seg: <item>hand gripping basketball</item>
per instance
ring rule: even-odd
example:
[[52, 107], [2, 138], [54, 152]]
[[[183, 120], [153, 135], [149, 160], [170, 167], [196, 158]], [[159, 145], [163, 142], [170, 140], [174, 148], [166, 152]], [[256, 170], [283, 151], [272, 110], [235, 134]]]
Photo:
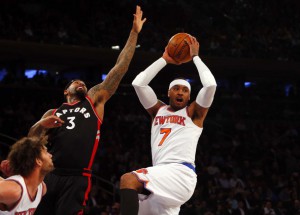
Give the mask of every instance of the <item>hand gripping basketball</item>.
[[190, 54], [190, 50], [189, 45], [187, 42], [187, 41], [191, 42], [190, 35], [186, 33], [177, 33], [179, 34], [175, 34], [169, 41], [168, 46], [167, 44], [167, 49], [169, 56], [177, 62], [180, 63], [185, 63], [191, 61], [192, 58]]

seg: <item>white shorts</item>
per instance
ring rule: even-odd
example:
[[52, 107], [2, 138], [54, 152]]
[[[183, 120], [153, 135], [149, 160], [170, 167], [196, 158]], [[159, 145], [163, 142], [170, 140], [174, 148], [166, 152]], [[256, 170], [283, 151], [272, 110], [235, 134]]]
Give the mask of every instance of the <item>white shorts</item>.
[[170, 164], [156, 166], [145, 168], [131, 172], [137, 176], [138, 180], [144, 183], [144, 187], [152, 193], [149, 196], [139, 195], [140, 202], [139, 205], [139, 215], [174, 215], [179, 214], [180, 206], [190, 199], [194, 192], [196, 186], [197, 180], [197, 176], [193, 170], [183, 164], [174, 163]]

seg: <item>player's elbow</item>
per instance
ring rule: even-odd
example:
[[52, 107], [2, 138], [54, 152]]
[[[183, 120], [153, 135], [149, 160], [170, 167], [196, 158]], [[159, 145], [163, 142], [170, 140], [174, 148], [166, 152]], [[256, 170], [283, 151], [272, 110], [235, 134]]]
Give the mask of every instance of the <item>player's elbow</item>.
[[133, 81], [132, 84], [133, 87], [140, 87], [145, 85], [144, 81], [145, 77], [145, 73], [144, 72], [140, 72], [142, 73], [139, 73]]
[[204, 87], [202, 88], [196, 98], [196, 103], [203, 107], [207, 108], [210, 107], [213, 101], [216, 89], [216, 85], [210, 85], [212, 86]]
[[216, 90], [217, 84], [215, 79], [212, 80], [205, 86], [211, 88], [215, 90]]
[[133, 80], [132, 85], [134, 88], [140, 86], [134, 81], [136, 80]]
[[217, 84], [212, 84], [212, 85], [205, 87], [206, 91], [206, 94], [213, 97], [215, 93], [217, 88]]
[[217, 84], [215, 83], [213, 84], [209, 85], [211, 86], [206, 87], [212, 91], [216, 91], [217, 87]]

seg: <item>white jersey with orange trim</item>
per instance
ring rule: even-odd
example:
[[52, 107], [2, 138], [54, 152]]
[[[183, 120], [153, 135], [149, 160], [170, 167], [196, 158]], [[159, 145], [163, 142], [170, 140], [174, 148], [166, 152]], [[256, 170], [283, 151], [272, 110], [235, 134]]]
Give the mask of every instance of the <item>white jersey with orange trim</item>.
[[194, 124], [192, 120], [188, 115], [187, 111], [187, 107], [174, 112], [174, 111], [169, 110], [169, 106], [166, 105], [160, 108], [157, 113], [152, 123], [151, 135], [151, 139], [152, 161], [154, 166], [156, 165], [172, 163], [181, 163], [186, 162], [194, 165], [195, 157], [198, 141], [203, 129]]
[[43, 188], [43, 187], [42, 183], [39, 184], [37, 192], [35, 199], [32, 199], [29, 194], [27, 190], [27, 187], [25, 183], [24, 178], [20, 175], [14, 175], [4, 180], [8, 180], [15, 181], [22, 187], [22, 193], [19, 201], [13, 208], [8, 211], [0, 211], [0, 215], [33, 215], [36, 209], [42, 198]]

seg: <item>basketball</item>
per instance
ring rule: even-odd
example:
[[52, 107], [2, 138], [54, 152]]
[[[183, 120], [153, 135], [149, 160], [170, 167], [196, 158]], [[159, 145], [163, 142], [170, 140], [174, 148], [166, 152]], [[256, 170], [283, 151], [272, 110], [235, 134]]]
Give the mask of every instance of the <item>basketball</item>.
[[168, 44], [167, 47], [167, 51], [170, 57], [174, 59], [176, 62], [180, 63], [184, 63], [189, 62], [192, 58], [190, 55], [190, 49], [188, 44], [185, 40], [191, 41], [189, 36], [191, 36], [189, 34], [185, 33], [177, 33], [170, 39]]

